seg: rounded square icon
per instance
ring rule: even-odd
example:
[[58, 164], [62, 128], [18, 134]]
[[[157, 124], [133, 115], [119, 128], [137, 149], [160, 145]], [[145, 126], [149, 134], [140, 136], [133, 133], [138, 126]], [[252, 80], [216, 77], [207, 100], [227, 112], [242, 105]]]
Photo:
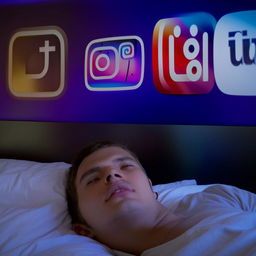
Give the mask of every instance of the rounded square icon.
[[186, 14], [176, 17], [159, 20], [155, 26], [153, 34], [152, 59], [154, 84], [156, 88], [160, 93], [169, 94], [180, 94], [184, 95], [195, 94], [205, 94], [210, 92], [214, 85], [213, 62], [213, 35], [216, 22], [213, 16], [207, 13], [200, 12]]
[[93, 49], [90, 55], [89, 65], [90, 69], [90, 73], [91, 77], [95, 80], [111, 79], [115, 77], [118, 72], [119, 67], [118, 54], [116, 48], [109, 46], [107, 47], [97, 47]]
[[142, 39], [137, 36], [124, 36], [122, 37], [114, 37], [98, 39], [91, 41], [87, 46], [85, 52], [85, 86], [92, 91], [116, 91], [137, 89], [142, 83], [144, 76], [144, 45]]
[[256, 13], [255, 9], [250, 11], [244, 11], [232, 13], [223, 16], [217, 23], [214, 38], [214, 66], [216, 83], [218, 87], [223, 93], [231, 95], [256, 95], [256, 81], [255, 77], [256, 73]]
[[10, 40], [9, 47], [8, 81], [10, 91], [13, 95], [18, 97], [41, 98], [55, 97], [60, 95], [64, 91], [65, 77], [66, 40], [65, 33], [59, 27], [53, 26], [48, 26], [46, 27], [39, 27], [22, 29], [13, 34]]

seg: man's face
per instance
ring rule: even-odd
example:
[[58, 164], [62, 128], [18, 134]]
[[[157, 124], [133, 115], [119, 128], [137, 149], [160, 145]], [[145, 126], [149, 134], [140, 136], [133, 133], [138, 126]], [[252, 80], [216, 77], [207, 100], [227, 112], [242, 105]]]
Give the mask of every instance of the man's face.
[[152, 190], [150, 182], [138, 161], [127, 151], [119, 147], [110, 146], [96, 151], [84, 159], [79, 167], [76, 179], [76, 185], [80, 210], [83, 217], [96, 233], [104, 231], [104, 229], [109, 229], [110, 222], [124, 214], [128, 214], [133, 210], [155, 200], [154, 194]]

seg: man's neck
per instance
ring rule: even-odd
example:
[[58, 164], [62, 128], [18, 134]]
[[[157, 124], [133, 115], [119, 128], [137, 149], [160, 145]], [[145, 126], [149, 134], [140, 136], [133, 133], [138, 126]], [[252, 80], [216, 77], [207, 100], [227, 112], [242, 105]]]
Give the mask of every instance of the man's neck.
[[135, 209], [127, 214], [122, 214], [117, 216], [112, 222], [109, 226], [111, 227], [111, 233], [108, 237], [108, 239], [101, 240], [100, 237], [98, 239], [103, 243], [107, 245], [112, 248], [134, 254], [139, 255], [145, 250], [159, 245], [173, 239], [182, 233], [179, 227], [180, 219], [169, 211], [169, 210], [157, 202], [155, 206], [149, 209], [141, 208]]

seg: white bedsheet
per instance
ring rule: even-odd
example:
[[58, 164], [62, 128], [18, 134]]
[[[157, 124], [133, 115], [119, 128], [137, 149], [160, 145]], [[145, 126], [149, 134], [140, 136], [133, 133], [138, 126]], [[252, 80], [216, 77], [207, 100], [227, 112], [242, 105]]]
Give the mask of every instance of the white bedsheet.
[[[256, 256], [256, 195], [233, 187], [220, 185], [213, 185], [206, 189], [201, 193], [185, 196], [173, 211], [177, 214], [181, 214], [186, 217], [186, 221], [189, 225], [194, 223], [194, 226], [177, 238], [154, 248], [146, 250], [141, 256]], [[115, 251], [118, 256], [131, 256], [131, 254], [124, 253]]]

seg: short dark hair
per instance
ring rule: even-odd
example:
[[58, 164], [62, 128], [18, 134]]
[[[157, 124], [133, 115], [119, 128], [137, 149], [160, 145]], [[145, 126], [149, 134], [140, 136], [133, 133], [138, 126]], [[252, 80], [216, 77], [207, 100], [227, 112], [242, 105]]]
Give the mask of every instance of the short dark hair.
[[66, 197], [67, 201], [68, 211], [71, 217], [72, 223], [73, 224], [78, 223], [87, 225], [86, 221], [84, 219], [81, 214], [79, 207], [78, 198], [75, 182], [79, 166], [86, 157], [98, 150], [103, 148], [112, 147], [119, 147], [127, 151], [139, 162], [138, 157], [131, 151], [125, 145], [110, 141], [105, 140], [103, 141], [97, 141], [90, 144], [83, 148], [75, 157], [72, 162], [68, 172], [67, 174], [66, 189]]

